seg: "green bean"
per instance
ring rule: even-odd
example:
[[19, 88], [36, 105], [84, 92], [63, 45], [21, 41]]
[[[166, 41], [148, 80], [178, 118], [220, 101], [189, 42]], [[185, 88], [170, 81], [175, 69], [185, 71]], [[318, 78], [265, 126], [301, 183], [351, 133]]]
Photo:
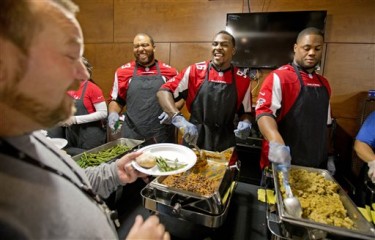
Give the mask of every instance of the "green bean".
[[[156, 162], [158, 167], [160, 171], [165, 172], [177, 170], [182, 168], [186, 166], [188, 164], [180, 164], [178, 163], [178, 159], [176, 159], [173, 161], [166, 159], [162, 157], [156, 157]], [[171, 163], [175, 165], [173, 166], [169, 165], [167, 162], [173, 162]]]
[[130, 147], [120, 144], [117, 145], [112, 147], [108, 149], [100, 151], [96, 153], [88, 153], [84, 152], [81, 156], [79, 160], [77, 160], [77, 163], [80, 167], [85, 168], [92, 166], [96, 166], [101, 164], [102, 163], [107, 162], [112, 159], [124, 153], [129, 150], [130, 150]]

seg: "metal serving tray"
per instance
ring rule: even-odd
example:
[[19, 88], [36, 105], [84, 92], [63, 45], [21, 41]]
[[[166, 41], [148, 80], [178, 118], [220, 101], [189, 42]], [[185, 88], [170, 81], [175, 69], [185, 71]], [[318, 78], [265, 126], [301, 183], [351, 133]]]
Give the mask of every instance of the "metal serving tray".
[[[150, 210], [174, 217], [182, 220], [189, 221], [193, 223], [205, 226], [211, 228], [215, 228], [220, 227], [223, 223], [228, 213], [231, 198], [234, 190], [237, 185], [237, 182], [233, 181], [230, 185], [226, 192], [225, 197], [226, 201], [225, 201], [221, 212], [217, 214], [211, 214], [201, 211], [197, 207], [200, 203], [204, 203], [206, 199], [197, 199], [193, 197], [185, 196], [177, 193], [169, 192], [163, 192], [149, 185], [142, 189], [141, 194], [143, 201], [144, 207]], [[165, 198], [161, 198], [159, 194], [165, 194]]]
[[[302, 218], [298, 218], [290, 216], [286, 211], [284, 207], [282, 195], [280, 189], [280, 184], [278, 178], [278, 174], [277, 167], [273, 166], [273, 174], [276, 197], [278, 208], [278, 214], [281, 221], [284, 222], [289, 223], [295, 226], [306, 227], [304, 228], [319, 230], [336, 235], [355, 238], [368, 239], [375, 239], [375, 230], [372, 225], [368, 222], [366, 220], [359, 211], [356, 206], [349, 197], [344, 190], [340, 187], [338, 193], [343, 204], [347, 211], [349, 217], [353, 220], [355, 225], [355, 229], [349, 229], [316, 222], [308, 219]], [[322, 175], [325, 179], [330, 180], [334, 182], [339, 186], [340, 186], [330, 174], [327, 170], [292, 165], [291, 168], [299, 169], [303, 169], [312, 172], [316, 172]]]
[[[219, 157], [215, 159], [207, 159], [208, 163], [207, 168], [201, 169], [198, 172], [209, 178], [216, 179], [217, 185], [212, 194], [206, 195], [167, 186], [162, 182], [169, 176], [160, 176], [156, 178], [145, 187], [141, 192], [145, 208], [168, 215], [196, 223], [202, 225], [213, 228], [219, 227], [225, 219], [232, 193], [236, 185], [235, 179], [237, 178], [239, 169], [237, 162], [232, 159], [235, 155], [232, 148], [232, 155], [227, 159]], [[191, 174], [188, 170], [185, 174]], [[194, 172], [194, 168], [191, 170]], [[204, 169], [208, 169], [206, 172]]]
[[91, 153], [96, 153], [100, 151], [106, 150], [115, 146], [119, 144], [127, 146], [130, 148], [129, 151], [124, 152], [124, 153], [117, 156], [111, 159], [108, 159], [108, 162], [118, 158], [135, 149], [139, 146], [144, 142], [143, 140], [139, 140], [124, 138], [120, 138], [102, 145], [84, 152], [84, 153], [83, 153], [76, 155], [72, 157], [77, 162], [85, 152], [86, 154]]

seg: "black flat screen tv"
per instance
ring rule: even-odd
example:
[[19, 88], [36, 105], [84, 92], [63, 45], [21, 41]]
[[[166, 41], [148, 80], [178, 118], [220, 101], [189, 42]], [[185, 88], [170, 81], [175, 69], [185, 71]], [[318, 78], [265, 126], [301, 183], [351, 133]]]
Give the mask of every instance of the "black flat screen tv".
[[293, 47], [299, 32], [307, 27], [315, 27], [320, 29], [324, 32], [327, 11], [297, 11], [293, 12], [271, 12], [249, 13], [227, 13], [226, 30], [232, 33], [236, 40], [237, 53], [234, 55], [233, 64], [239, 67], [250, 68], [276, 68], [292, 61], [294, 54]]

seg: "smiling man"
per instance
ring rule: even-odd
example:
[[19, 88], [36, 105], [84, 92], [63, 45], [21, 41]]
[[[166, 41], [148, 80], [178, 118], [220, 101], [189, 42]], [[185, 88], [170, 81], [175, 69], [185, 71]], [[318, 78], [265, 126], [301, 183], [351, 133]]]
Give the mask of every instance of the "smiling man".
[[[232, 58], [236, 51], [235, 46], [235, 39], [231, 34], [225, 31], [221, 31], [215, 35], [212, 44], [212, 60], [200, 62], [192, 65], [183, 70], [180, 74], [173, 78], [161, 87], [157, 94], [158, 100], [164, 111], [172, 118], [172, 122], [177, 128], [182, 129], [184, 133], [183, 137], [186, 144], [196, 144], [201, 148], [208, 150], [221, 151], [233, 146], [235, 146], [235, 133], [238, 137], [245, 138], [249, 135], [251, 126], [250, 122], [251, 100], [250, 79], [239, 69], [231, 64]], [[187, 110], [191, 113], [189, 123], [182, 115], [174, 105], [174, 101], [185, 98]], [[240, 116], [240, 121], [236, 130], [234, 121], [236, 113]]]
[[162, 84], [163, 84], [177, 74], [177, 70], [166, 64], [155, 59], [154, 55], [155, 49], [155, 44], [153, 38], [147, 34], [143, 33], [138, 33], [133, 40], [133, 51], [135, 60], [125, 64], [116, 70], [113, 86], [111, 93], [111, 101], [109, 104], [108, 126], [114, 131], [116, 130], [116, 124], [119, 118], [119, 114], [126, 105], [125, 120], [122, 129], [122, 137], [141, 140], [144, 139], [148, 140], [151, 139], [155, 142], [161, 143], [166, 142], [174, 142], [174, 129], [173, 125], [159, 123], [159, 117], [163, 112], [158, 103], [156, 97], [156, 93]]
[[[70, 117], [73, 112], [73, 99], [66, 91], [78, 89], [80, 80], [90, 77], [82, 61], [83, 47], [84, 41], [81, 28], [75, 16], [78, 7], [69, 0], [0, 0], [0, 186], [0, 239], [118, 239], [114, 215], [100, 197], [106, 198], [120, 186], [134, 182], [145, 175], [135, 170], [129, 163], [142, 153], [138, 152], [130, 153], [112, 163], [104, 163], [99, 166], [83, 169], [78, 166], [74, 160], [53, 145], [39, 130], [48, 128]], [[170, 240], [169, 234], [156, 216], [152, 216], [143, 221], [143, 216], [137, 216], [128, 234], [127, 239], [147, 239]]]
[[278, 163], [291, 163], [296, 165], [325, 168], [327, 159], [327, 129], [327, 125], [331, 124], [330, 106], [329, 102], [331, 91], [328, 81], [323, 76], [319, 75], [315, 72], [316, 68], [321, 61], [324, 41], [323, 34], [319, 29], [313, 28], [307, 28], [299, 33], [297, 40], [294, 46], [294, 59], [292, 64], [285, 65], [270, 73], [264, 81], [259, 93], [256, 109], [256, 117], [259, 128], [265, 139], [263, 143], [263, 148], [261, 160], [261, 167], [263, 168], [269, 164], [269, 160]]

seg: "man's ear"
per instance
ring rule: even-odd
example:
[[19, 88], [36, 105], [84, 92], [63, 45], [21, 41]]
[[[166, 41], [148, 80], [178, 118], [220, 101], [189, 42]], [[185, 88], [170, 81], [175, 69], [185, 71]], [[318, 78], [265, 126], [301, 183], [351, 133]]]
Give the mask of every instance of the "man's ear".
[[235, 55], [237, 50], [236, 48], [233, 48], [233, 52], [232, 55]]

